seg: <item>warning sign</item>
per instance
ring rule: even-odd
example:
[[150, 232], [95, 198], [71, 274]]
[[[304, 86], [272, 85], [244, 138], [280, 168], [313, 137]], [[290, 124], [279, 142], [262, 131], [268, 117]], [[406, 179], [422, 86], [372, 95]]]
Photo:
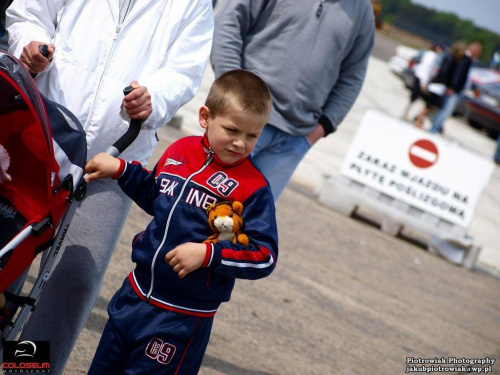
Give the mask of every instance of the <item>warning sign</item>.
[[342, 165], [341, 172], [345, 176], [419, 209], [465, 228], [469, 226], [479, 199], [492, 173], [494, 166], [491, 161], [438, 135], [432, 134], [392, 117], [376, 111], [368, 111], [364, 117], [352, 142]]

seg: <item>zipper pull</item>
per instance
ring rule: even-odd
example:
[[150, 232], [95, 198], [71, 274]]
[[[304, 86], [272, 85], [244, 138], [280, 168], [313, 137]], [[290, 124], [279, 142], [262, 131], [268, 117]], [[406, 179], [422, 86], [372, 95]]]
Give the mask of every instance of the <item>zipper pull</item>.
[[209, 162], [211, 158], [214, 153], [214, 152], [211, 148], [210, 146], [209, 148], [209, 153], [208, 153], [205, 161], [205, 165], [207, 165]]
[[113, 40], [116, 40], [120, 31], [121, 27], [119, 24], [116, 28], [115, 34]]
[[317, 11], [316, 16], [318, 18], [320, 17], [323, 9], [323, 6], [324, 0], [322, 0], [322, 2], [321, 0]]

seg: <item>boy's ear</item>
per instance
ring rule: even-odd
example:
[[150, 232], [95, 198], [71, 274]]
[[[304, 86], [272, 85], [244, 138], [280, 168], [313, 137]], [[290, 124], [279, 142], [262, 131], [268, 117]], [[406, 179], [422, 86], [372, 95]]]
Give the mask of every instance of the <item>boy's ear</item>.
[[211, 116], [209, 108], [206, 106], [202, 106], [199, 110], [199, 121], [200, 125], [203, 129], [207, 129], [208, 127], [208, 120]]

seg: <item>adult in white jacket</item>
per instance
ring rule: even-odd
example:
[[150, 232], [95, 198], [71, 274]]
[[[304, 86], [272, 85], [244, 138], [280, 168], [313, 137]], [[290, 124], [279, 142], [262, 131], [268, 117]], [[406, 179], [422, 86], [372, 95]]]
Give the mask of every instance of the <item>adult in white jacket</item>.
[[[89, 159], [109, 146], [128, 128], [129, 117], [145, 120], [139, 136], [121, 156], [127, 160], [147, 161], [156, 145], [156, 129], [168, 122], [182, 105], [189, 101], [199, 88], [211, 47], [213, 28], [212, 3], [208, 0], [15, 0], [6, 12], [10, 51], [31, 71], [39, 74], [35, 77], [40, 91], [50, 99], [68, 108], [80, 121], [87, 135]], [[103, 277], [131, 204], [114, 181], [105, 179], [89, 184], [87, 196], [75, 215], [66, 239], [66, 249], [60, 263], [45, 287], [37, 306], [22, 335], [22, 339], [49, 340], [51, 345], [51, 374], [61, 374], [77, 337], [98, 297]], [[49, 44], [49, 58], [42, 57], [38, 48], [40, 44]], [[122, 88], [132, 83], [135, 90], [123, 99]], [[122, 99], [125, 111], [121, 111]]]

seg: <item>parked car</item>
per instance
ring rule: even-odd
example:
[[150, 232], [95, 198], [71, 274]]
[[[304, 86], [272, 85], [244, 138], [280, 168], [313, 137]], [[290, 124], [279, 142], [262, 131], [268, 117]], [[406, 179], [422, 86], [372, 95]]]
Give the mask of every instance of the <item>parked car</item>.
[[413, 86], [415, 81], [415, 77], [414, 68], [417, 64], [419, 64], [422, 57], [425, 51], [426, 50], [420, 50], [413, 58], [408, 61], [408, 64], [406, 68], [404, 68], [400, 74], [400, 76], [403, 81], [406, 88], [411, 89]]
[[476, 128], [485, 130], [490, 137], [496, 139], [500, 133], [500, 72], [491, 70], [487, 73], [491, 76], [486, 80], [473, 82], [467, 90], [466, 88], [464, 95], [465, 115], [471, 125]]
[[399, 76], [400, 76], [403, 71], [409, 66], [411, 60], [415, 58], [420, 52], [418, 49], [416, 49], [402, 45], [396, 46], [396, 54], [390, 58], [388, 63], [390, 68], [392, 72]]

